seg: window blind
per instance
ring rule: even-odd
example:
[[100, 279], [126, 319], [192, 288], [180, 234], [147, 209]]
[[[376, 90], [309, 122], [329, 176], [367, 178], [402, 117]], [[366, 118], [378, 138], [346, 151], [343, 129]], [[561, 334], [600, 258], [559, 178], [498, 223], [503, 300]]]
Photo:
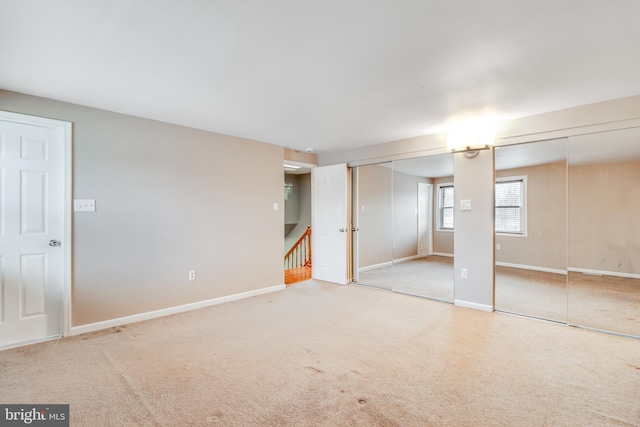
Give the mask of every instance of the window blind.
[[513, 181], [504, 181], [496, 183], [495, 202], [496, 209], [495, 216], [495, 228], [497, 232], [506, 233], [524, 233], [523, 211], [524, 199], [524, 184], [523, 180], [515, 180]]
[[453, 229], [454, 190], [453, 186], [441, 186], [440, 189], [440, 228], [445, 229]]

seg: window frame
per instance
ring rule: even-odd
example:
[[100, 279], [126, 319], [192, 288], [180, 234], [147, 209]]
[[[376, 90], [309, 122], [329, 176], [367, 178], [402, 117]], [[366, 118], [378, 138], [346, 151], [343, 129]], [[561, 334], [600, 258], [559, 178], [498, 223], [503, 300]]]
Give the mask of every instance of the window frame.
[[[439, 183], [436, 185], [437, 209], [437, 213], [436, 230], [444, 232], [453, 232], [455, 227], [455, 218], [451, 228], [447, 228], [442, 226], [443, 220], [443, 215], [444, 209], [451, 209], [453, 216], [455, 211], [455, 191], [453, 182], [448, 182], [446, 183]], [[451, 206], [443, 206], [444, 193], [443, 188], [450, 188], [454, 191], [454, 195], [453, 200]]]
[[[528, 197], [527, 175], [523, 175], [519, 176], [507, 176], [496, 178], [495, 186], [502, 182], [513, 182], [522, 181], [523, 193], [521, 211], [521, 220], [522, 232], [518, 232], [498, 231], [497, 228], [495, 230], [496, 235], [512, 237], [527, 237], [528, 229], [527, 213]], [[494, 194], [494, 229], [495, 227], [495, 222], [497, 218], [497, 211], [498, 207], [496, 203], [496, 199]]]

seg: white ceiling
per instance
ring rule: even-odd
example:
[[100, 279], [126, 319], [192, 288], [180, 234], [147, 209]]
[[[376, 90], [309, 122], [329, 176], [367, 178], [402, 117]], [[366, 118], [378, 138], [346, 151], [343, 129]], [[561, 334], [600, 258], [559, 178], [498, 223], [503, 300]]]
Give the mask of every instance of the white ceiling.
[[299, 150], [312, 148], [320, 152], [385, 142], [438, 131], [450, 118], [490, 111], [508, 119], [606, 100], [640, 94], [640, 24], [640, 0], [322, 0], [159, 0], [149, 1], [103, 0], [0, 0], [0, 88], [51, 98], [267, 142]]
[[389, 165], [393, 164], [393, 169], [410, 175], [433, 178], [440, 178], [454, 175], [453, 162], [453, 153], [445, 153], [436, 155], [398, 160], [388, 163]]
[[567, 160], [567, 138], [556, 139], [508, 146], [495, 148], [495, 166], [496, 170], [510, 169], [552, 163], [563, 161]]

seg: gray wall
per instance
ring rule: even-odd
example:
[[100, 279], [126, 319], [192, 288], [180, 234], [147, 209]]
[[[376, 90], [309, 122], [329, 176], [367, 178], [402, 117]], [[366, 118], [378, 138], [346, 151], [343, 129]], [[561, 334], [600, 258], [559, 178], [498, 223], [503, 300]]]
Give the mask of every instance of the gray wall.
[[358, 223], [358, 268], [364, 268], [418, 255], [417, 214], [417, 188], [419, 182], [430, 183], [430, 179], [411, 175], [393, 170], [391, 163], [381, 165], [366, 165], [358, 168], [358, 205], [353, 209], [357, 209]]
[[417, 256], [418, 252], [418, 182], [429, 183], [430, 179], [411, 175], [394, 170], [393, 179], [393, 192], [394, 218], [393, 235], [395, 246], [393, 250], [393, 256], [396, 260], [410, 257]]
[[496, 244], [500, 244], [500, 250], [496, 250], [496, 261], [533, 267], [566, 271], [566, 247], [567, 243], [566, 220], [567, 211], [566, 206], [567, 189], [566, 170], [566, 161], [541, 165], [496, 171], [496, 178], [515, 176], [527, 176], [527, 237], [500, 235], [496, 235]]
[[[454, 262], [454, 300], [456, 304], [492, 311], [494, 304], [493, 292], [494, 270], [494, 186], [495, 188], [493, 153], [489, 150], [483, 150], [477, 157], [469, 159], [461, 153], [454, 154], [454, 173], [455, 179], [454, 202], [454, 247], [455, 251]], [[471, 200], [471, 211], [460, 211], [460, 200]], [[467, 269], [467, 278], [462, 277], [462, 269]]]
[[637, 184], [640, 180], [640, 161], [622, 162], [569, 166], [569, 267], [608, 272], [640, 275], [640, 222], [638, 218], [640, 207], [640, 188]]
[[391, 262], [393, 257], [392, 208], [392, 170], [389, 164], [385, 166], [379, 165], [369, 165], [358, 168], [358, 206], [353, 208], [357, 210], [358, 220], [358, 268]]
[[[283, 284], [282, 262], [284, 211], [283, 200], [282, 147], [41, 98], [0, 91], [0, 109], [20, 113], [73, 122], [73, 198], [96, 199], [97, 213], [76, 213], [73, 220], [73, 264], [72, 325], [77, 326]], [[197, 281], [187, 281], [189, 269], [197, 271]], [[274, 212], [273, 205], [277, 201], [280, 208]]]

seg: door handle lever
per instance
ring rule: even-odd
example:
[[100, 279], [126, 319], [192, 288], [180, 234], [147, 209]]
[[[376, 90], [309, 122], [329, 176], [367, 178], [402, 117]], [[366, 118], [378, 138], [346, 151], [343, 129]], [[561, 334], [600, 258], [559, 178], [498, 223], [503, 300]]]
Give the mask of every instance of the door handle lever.
[[60, 246], [61, 246], [61, 242], [57, 240], [50, 240], [49, 242], [49, 246], [53, 247]]

